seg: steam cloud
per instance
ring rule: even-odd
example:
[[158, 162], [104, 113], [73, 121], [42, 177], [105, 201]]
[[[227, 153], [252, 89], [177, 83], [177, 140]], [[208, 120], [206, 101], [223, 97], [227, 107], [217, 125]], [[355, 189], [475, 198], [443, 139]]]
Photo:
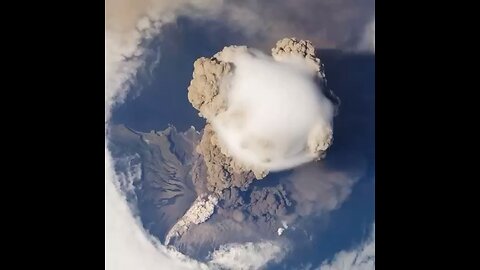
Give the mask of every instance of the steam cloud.
[[[265, 255], [267, 259], [260, 259], [246, 269], [257, 269], [277, 255], [281, 254], [281, 248], [274, 244], [258, 244], [268, 249], [259, 249], [253, 244], [224, 246], [218, 252], [213, 254], [213, 261], [207, 265], [190, 259], [175, 251], [165, 248], [146, 231], [131, 212], [137, 207], [135, 203], [128, 205], [123, 187], [117, 185], [124, 183], [131, 189], [129, 177], [136, 177], [142, 173], [137, 166], [132, 173], [117, 175], [114, 169], [115, 163], [107, 146], [110, 141], [110, 128], [109, 123], [112, 107], [124, 101], [139, 69], [145, 64], [146, 41], [159, 34], [163, 25], [174, 22], [178, 16], [221, 20], [248, 33], [253, 37], [260, 34], [267, 43], [287, 35], [298, 34], [301, 29], [306, 29], [300, 35], [305, 36], [315, 25], [318, 45], [330, 47], [343, 46], [357, 23], [365, 21], [364, 17], [343, 15], [339, 12], [347, 6], [349, 11], [363, 10], [367, 5], [359, 4], [354, 1], [341, 1], [335, 5], [326, 0], [317, 6], [318, 1], [303, 0], [301, 4], [289, 0], [278, 5], [275, 12], [258, 12], [270, 8], [266, 3], [252, 1], [239, 2], [235, 1], [207, 0], [160, 1], [150, 0], [106, 0], [105, 43], [105, 237], [106, 269], [158, 269], [163, 267], [178, 269], [204, 269], [232, 265], [238, 250], [244, 250], [244, 255], [253, 252]], [[227, 106], [213, 116], [203, 132], [202, 142], [198, 147], [204, 162], [196, 162], [193, 179], [206, 166], [208, 177], [207, 189], [219, 193], [228, 188], [245, 188], [255, 178], [265, 177], [269, 171], [289, 168], [321, 156], [331, 142], [331, 120], [333, 108], [313, 84], [316, 79], [322, 79], [321, 65], [314, 55], [312, 45], [304, 41], [284, 40], [273, 51], [273, 59], [252, 50], [240, 49], [239, 58], [224, 53], [224, 60], [212, 58], [216, 71], [203, 73], [210, 81], [212, 73], [217, 83], [227, 76], [226, 85], [216, 84], [218, 92], [230, 83], [233, 87], [217, 105], [222, 107], [227, 100]], [[243, 151], [241, 140], [231, 137], [236, 127], [229, 127], [225, 120], [235, 116], [236, 111], [230, 108], [239, 108], [242, 102], [247, 102], [255, 114], [261, 113], [268, 108], [274, 109], [293, 96], [286, 90], [282, 95], [273, 95], [279, 83], [272, 80], [265, 82], [265, 78], [250, 76], [249, 69], [253, 65], [259, 67], [259, 73], [274, 76], [289, 74], [285, 79], [290, 83], [304, 82], [299, 94], [302, 99], [311, 105], [300, 109], [295, 102], [286, 107], [290, 113], [283, 121], [297, 125], [289, 131], [281, 128], [280, 122], [268, 115], [259, 119], [246, 117], [247, 128], [254, 135], [246, 134], [239, 138], [260, 136], [260, 143], [254, 139], [250, 151]], [[253, 89], [246, 89], [240, 82], [242, 77], [251, 78], [253, 84], [261, 87], [263, 98], [252, 99], [242, 95]], [[309, 7], [330, 7], [324, 16], [307, 14]], [[258, 135], [271, 136], [275, 147], [269, 150], [262, 149], [263, 137]], [[340, 29], [348, 29], [347, 34], [338, 35], [332, 26], [337, 18], [343, 18]], [[276, 12], [287, 13], [291, 11], [293, 15], [289, 25]], [[301, 119], [295, 116], [295, 112], [299, 115], [314, 113], [322, 117]], [[238, 211], [233, 215], [236, 221], [243, 221], [244, 215]], [[195, 225], [204, 225], [205, 216], [200, 216], [200, 222], [192, 221]], [[324, 19], [323, 27], [318, 28], [318, 18]], [[267, 131], [263, 125], [267, 124], [274, 129]], [[211, 97], [215, 98], [218, 93], [213, 90]], [[287, 54], [297, 54], [299, 57], [291, 57]], [[299, 137], [302, 144], [295, 143]], [[212, 213], [210, 205], [207, 212]], [[171, 196], [165, 191], [164, 196]], [[264, 73], [268, 67], [271, 71]], [[266, 106], [263, 110], [258, 106]]]
[[229, 88], [223, 91], [227, 91], [227, 100], [228, 108], [212, 119], [213, 126], [219, 137], [232, 155], [243, 163], [273, 171], [289, 169], [317, 158], [327, 149], [330, 144], [332, 136], [332, 126], [333, 106], [321, 93], [314, 81], [314, 74], [303, 65], [303, 59], [285, 58], [283, 62], [279, 62], [257, 53], [257, 55], [243, 54], [236, 56], [233, 60], [235, 71], [229, 82]]
[[286, 251], [286, 247], [280, 243], [279, 243], [265, 241], [256, 243], [249, 242], [244, 244], [231, 244], [222, 246], [211, 255], [210, 265], [219, 266], [223, 268], [230, 269], [246, 270], [259, 269], [271, 261], [278, 262], [282, 260]]
[[230, 173], [253, 173], [257, 179], [263, 178], [268, 172], [288, 169], [323, 157], [326, 150], [332, 142], [332, 122], [335, 106], [324, 94], [334, 95], [326, 88], [325, 77], [320, 60], [316, 57], [313, 45], [308, 41], [287, 38], [279, 41], [272, 50], [272, 58], [256, 50], [241, 46], [226, 47], [212, 58], [199, 58], [194, 64], [193, 78], [189, 87], [188, 99], [192, 104], [208, 122], [203, 136], [211, 139], [202, 140], [202, 146], [199, 150], [206, 158], [209, 182], [214, 184], [210, 190], [218, 191], [218, 177], [226, 178], [214, 168], [219, 166]]

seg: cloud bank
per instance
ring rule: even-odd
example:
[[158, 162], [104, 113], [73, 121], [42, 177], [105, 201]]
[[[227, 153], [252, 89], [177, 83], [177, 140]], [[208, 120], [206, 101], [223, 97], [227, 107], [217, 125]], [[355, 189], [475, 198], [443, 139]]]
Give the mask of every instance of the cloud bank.
[[331, 261], [324, 261], [320, 267], [316, 270], [371, 270], [375, 269], [375, 224], [373, 224], [371, 234], [368, 240], [355, 249], [347, 251], [341, 251], [335, 255]]
[[108, 148], [109, 134], [109, 122], [113, 106], [124, 101], [129, 88], [134, 81], [136, 73], [145, 61], [142, 41], [158, 34], [163, 24], [174, 21], [177, 16], [192, 8], [206, 7], [207, 14], [213, 1], [172, 1], [128, 0], [106, 0], [105, 7], [105, 146], [105, 269], [114, 270], [123, 269], [127, 270], [136, 269], [207, 269], [206, 266], [188, 258], [178, 252], [169, 250], [155, 242], [153, 238], [146, 232], [131, 211], [134, 206], [128, 205], [125, 195], [116, 185], [119, 181], [114, 169], [114, 161]]
[[338, 102], [332, 92], [326, 87], [325, 74], [311, 42], [292, 38], [286, 38], [279, 41], [272, 50], [272, 56], [268, 56], [254, 49], [243, 46], [229, 46], [210, 58], [201, 57], [194, 62], [193, 78], [188, 89], [188, 99], [192, 105], [207, 122], [198, 152], [204, 156], [207, 169], [208, 187], [210, 191], [220, 192], [238, 181], [230, 181], [226, 178], [238, 178], [245, 179], [241, 188], [245, 187], [255, 178], [260, 179], [266, 176], [269, 171], [277, 171], [289, 169], [325, 156], [325, 152], [332, 142], [333, 131], [332, 120], [336, 107], [332, 101]]
[[271, 262], [280, 262], [283, 258], [287, 250], [283, 243], [264, 241], [255, 243], [250, 242], [243, 244], [230, 244], [222, 246], [212, 254], [209, 264], [215, 267], [220, 267], [223, 269], [248, 270], [252, 270], [259, 269]]

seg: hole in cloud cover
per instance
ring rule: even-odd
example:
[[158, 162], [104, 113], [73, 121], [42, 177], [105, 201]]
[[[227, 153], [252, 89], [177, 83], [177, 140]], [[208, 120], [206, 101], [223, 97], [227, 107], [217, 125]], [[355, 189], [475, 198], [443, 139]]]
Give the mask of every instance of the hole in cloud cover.
[[[173, 22], [177, 13], [194, 17], [201, 17], [203, 12], [206, 17], [213, 16], [212, 11], [218, 10], [222, 1], [176, 1], [170, 5], [165, 1], [152, 1], [148, 0], [136, 1], [121, 0], [114, 2], [124, 8], [111, 10], [112, 12], [121, 11], [115, 15], [110, 12], [105, 14], [118, 19], [118, 23], [114, 24], [105, 23], [109, 30], [106, 34], [106, 75], [106, 96], [105, 119], [106, 123], [110, 118], [110, 108], [117, 102], [122, 102], [125, 97], [126, 92], [130, 90], [125, 86], [125, 82], [133, 80], [138, 69], [143, 65], [142, 52], [137, 43], [141, 35], [137, 30], [150, 27], [138, 24], [138, 19], [145, 14], [149, 14], [158, 28], [157, 19], [162, 17], [162, 21]], [[130, 210], [123, 194], [114, 185], [118, 180], [113, 169], [110, 153], [106, 147], [105, 153], [106, 163], [105, 187], [106, 237], [106, 269], [160, 269], [164, 268], [173, 269], [205, 269], [207, 265], [196, 262], [166, 248], [158, 243], [144, 230]], [[282, 146], [283, 150], [273, 151], [274, 155], [280, 153], [290, 157], [295, 156], [300, 148]], [[245, 1], [245, 10], [255, 12], [257, 6], [254, 1]], [[257, 252], [259, 250], [248, 246], [230, 245], [232, 249], [237, 247], [242, 250]], [[283, 24], [277, 23], [285, 20], [281, 18], [275, 21], [276, 29], [283, 28]], [[133, 60], [125, 61], [124, 56], [140, 56], [131, 58]], [[325, 16], [309, 16], [310, 20], [314, 18], [325, 18]], [[194, 12], [187, 12], [185, 7], [193, 8]], [[277, 37], [272, 37], [272, 40], [285, 36], [282, 30], [282, 34]], [[259, 268], [262, 264], [255, 264], [252, 268]], [[298, 16], [300, 21], [308, 16]], [[107, 1], [107, 12], [108, 4], [113, 5], [112, 1]], [[318, 23], [308, 25], [317, 27]], [[315, 9], [302, 8], [302, 10], [313, 10]], [[269, 8], [268, 4], [261, 3]], [[237, 10], [236, 7], [228, 10]], [[294, 25], [301, 26], [299, 22]], [[251, 24], [257, 26], [263, 24]], [[136, 24], [138, 29], [134, 30]], [[349, 3], [352, 1], [343, 1]]]

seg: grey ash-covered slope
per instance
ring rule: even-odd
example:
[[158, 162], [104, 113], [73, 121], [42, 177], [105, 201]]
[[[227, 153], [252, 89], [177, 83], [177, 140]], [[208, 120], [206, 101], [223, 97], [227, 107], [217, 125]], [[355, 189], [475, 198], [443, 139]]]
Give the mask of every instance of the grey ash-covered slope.
[[[193, 184], [192, 167], [199, 160], [194, 148], [202, 137], [193, 127], [184, 132], [179, 132], [171, 126], [161, 132], [155, 131], [148, 133], [136, 132], [122, 125], [112, 126], [110, 131], [111, 143], [110, 147], [113, 156], [116, 160], [132, 156], [141, 166], [141, 178], [133, 184], [138, 202], [138, 207], [143, 224], [153, 235], [163, 240], [168, 231], [183, 215], [197, 197], [197, 193], [203, 192], [201, 183]], [[195, 177], [201, 178], [201, 170], [196, 170]], [[120, 168], [115, 169], [120, 172], [128, 170], [130, 168]]]
[[[131, 163], [116, 162], [116, 172], [121, 173], [130, 170], [129, 166], [133, 164], [141, 164], [141, 178], [134, 181], [133, 186], [143, 226], [162, 242], [170, 231], [175, 228], [192, 206], [197, 198], [201, 197], [208, 193], [207, 185], [206, 166], [202, 155], [198, 154], [197, 146], [201, 144], [202, 134], [192, 128], [184, 132], [178, 132], [172, 125], [163, 131], [153, 131], [149, 133], [136, 132], [122, 125], [112, 126], [110, 131], [111, 141], [110, 149], [116, 160], [128, 159]], [[241, 188], [230, 184], [219, 197], [220, 201], [215, 208], [215, 213], [205, 222], [190, 224], [182, 234], [173, 238], [170, 243], [186, 254], [201, 259], [223, 244], [234, 242], [256, 241], [263, 238], [268, 239], [275, 238], [277, 229], [281, 224], [280, 216], [286, 215], [290, 202], [282, 185], [267, 187], [259, 187], [247, 184]]]

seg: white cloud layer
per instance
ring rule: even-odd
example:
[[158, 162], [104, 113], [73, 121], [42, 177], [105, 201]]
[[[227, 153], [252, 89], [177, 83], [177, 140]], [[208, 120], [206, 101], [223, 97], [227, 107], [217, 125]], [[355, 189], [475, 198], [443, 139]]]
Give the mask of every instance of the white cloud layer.
[[335, 255], [331, 262], [325, 261], [322, 264], [317, 270], [375, 270], [375, 224], [373, 224], [372, 229], [371, 236], [361, 245], [355, 249], [348, 251], [341, 251]]
[[105, 39], [105, 175], [105, 270], [129, 270], [136, 269], [140, 270], [177, 269], [209, 269], [205, 265], [190, 259], [175, 251], [169, 250], [154, 240], [152, 236], [145, 232], [139, 221], [135, 218], [128, 204], [124, 195], [114, 183], [129, 183], [121, 177], [128, 177], [129, 175], [122, 175], [118, 180], [113, 167], [113, 160], [107, 147], [108, 143], [108, 124], [113, 106], [124, 101], [129, 85], [138, 69], [143, 63], [142, 55], [144, 51], [140, 45], [141, 40], [158, 32], [163, 23], [173, 21], [183, 8], [189, 5], [208, 5], [212, 1], [180, 1], [122, 0], [106, 0]]
[[280, 262], [286, 254], [287, 250], [283, 244], [276, 242], [265, 241], [265, 242], [238, 244], [230, 244], [222, 246], [212, 254], [209, 264], [213, 267], [221, 267], [222, 269], [243, 270], [253, 270], [260, 269], [271, 262]]

